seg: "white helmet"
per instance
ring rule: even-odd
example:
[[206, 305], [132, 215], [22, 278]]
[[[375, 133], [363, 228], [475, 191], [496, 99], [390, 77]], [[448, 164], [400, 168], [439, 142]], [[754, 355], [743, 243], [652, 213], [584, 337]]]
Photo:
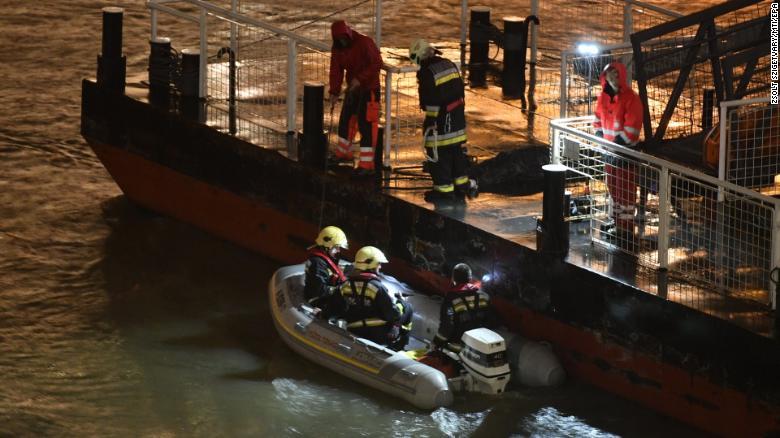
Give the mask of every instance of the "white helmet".
[[356, 253], [354, 265], [356, 269], [365, 270], [371, 270], [377, 268], [380, 263], [387, 263], [388, 261], [382, 251], [375, 247], [371, 246], [365, 246]]
[[409, 51], [409, 57], [414, 63], [419, 65], [421, 61], [431, 56], [435, 51], [435, 50], [426, 40], [422, 39], [418, 39], [411, 44]]

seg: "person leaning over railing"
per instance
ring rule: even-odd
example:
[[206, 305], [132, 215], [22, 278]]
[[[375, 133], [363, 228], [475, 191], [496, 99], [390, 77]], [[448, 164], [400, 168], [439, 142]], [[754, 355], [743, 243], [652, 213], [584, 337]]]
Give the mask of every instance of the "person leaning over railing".
[[[634, 148], [638, 143], [643, 121], [643, 106], [639, 97], [631, 88], [627, 82], [626, 66], [620, 62], [612, 61], [603, 71], [600, 76], [602, 91], [598, 98], [593, 126], [596, 130], [596, 135], [619, 145]], [[611, 229], [614, 224], [614, 236], [628, 240], [633, 240], [634, 218], [636, 207], [636, 193], [637, 183], [633, 165], [625, 159], [619, 158], [605, 162], [607, 185], [612, 201], [611, 223], [606, 227]]]

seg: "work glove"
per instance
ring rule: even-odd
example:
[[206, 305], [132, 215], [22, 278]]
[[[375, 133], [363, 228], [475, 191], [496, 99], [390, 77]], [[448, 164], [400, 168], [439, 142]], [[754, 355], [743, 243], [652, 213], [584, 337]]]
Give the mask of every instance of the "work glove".
[[615, 143], [622, 146], [626, 146], [628, 144], [623, 138], [621, 135], [619, 135], [612, 141]]
[[389, 330], [387, 335], [388, 343], [391, 344], [395, 342], [398, 338], [400, 334], [400, 326], [398, 325], [393, 325], [390, 330]]
[[598, 137], [603, 138], [603, 131], [600, 129], [598, 129], [595, 133], [594, 135]]
[[360, 87], [360, 83], [358, 79], [354, 78], [353, 78], [350, 83], [349, 86], [348, 91], [351, 92], [358, 89]]

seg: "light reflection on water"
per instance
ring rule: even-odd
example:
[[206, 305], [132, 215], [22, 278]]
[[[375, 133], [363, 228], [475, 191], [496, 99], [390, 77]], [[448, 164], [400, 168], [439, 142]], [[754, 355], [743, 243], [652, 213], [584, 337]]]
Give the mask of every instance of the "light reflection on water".
[[[276, 336], [262, 291], [276, 264], [177, 222], [131, 206], [79, 136], [80, 79], [93, 76], [100, 43], [100, 1], [47, 2], [45, 9], [32, 2], [0, 0], [0, 48], [0, 75], [3, 79], [3, 104], [0, 108], [0, 383], [0, 436], [486, 436], [625, 436], [696, 435], [687, 428], [634, 405], [572, 382], [561, 388], [511, 391], [496, 399], [457, 399], [453, 407], [425, 413], [346, 379], [295, 355]], [[140, 1], [110, 2], [126, 8], [124, 34], [129, 69], [142, 72], [147, 61], [148, 15]], [[426, 12], [418, 11], [419, 20], [427, 21]]]

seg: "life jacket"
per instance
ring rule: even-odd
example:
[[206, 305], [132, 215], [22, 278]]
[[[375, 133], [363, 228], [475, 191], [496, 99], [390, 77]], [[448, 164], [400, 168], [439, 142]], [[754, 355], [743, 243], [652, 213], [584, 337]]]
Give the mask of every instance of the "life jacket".
[[604, 90], [599, 96], [594, 114], [595, 118], [593, 124], [594, 129], [602, 131], [604, 140], [615, 141], [619, 136], [629, 148], [638, 142], [643, 122], [643, 106], [639, 97], [631, 88], [627, 81], [626, 67], [621, 62], [612, 62], [600, 75], [602, 90], [611, 89], [606, 78], [606, 71], [611, 67], [617, 69], [618, 75], [619, 89], [612, 95]]
[[343, 283], [347, 280], [342, 270], [338, 265], [326, 252], [319, 248], [316, 247], [309, 250], [309, 257], [318, 257], [325, 261], [329, 267], [329, 275], [330, 273], [329, 282], [329, 286], [335, 286], [339, 285]]
[[[362, 272], [354, 276], [350, 276], [340, 289], [341, 294], [348, 306], [345, 318], [348, 323], [347, 327], [351, 329], [382, 326], [397, 322], [400, 318], [397, 308], [376, 274], [369, 272]], [[381, 308], [377, 301], [380, 294], [386, 295], [388, 299], [385, 308]]]
[[[464, 82], [456, 65], [450, 60], [435, 55], [422, 61], [417, 75], [418, 81], [418, 90], [421, 108], [425, 113], [425, 118], [423, 126], [427, 133], [425, 140], [425, 147], [439, 147], [462, 144], [467, 140], [464, 105], [465, 99]], [[429, 132], [426, 128], [436, 125], [436, 132]]]
[[480, 324], [484, 323], [489, 305], [489, 297], [486, 293], [482, 292], [478, 286], [471, 283], [465, 283], [453, 286], [447, 293], [447, 304], [452, 308], [453, 314], [453, 322], [456, 327], [469, 329], [476, 328]]

